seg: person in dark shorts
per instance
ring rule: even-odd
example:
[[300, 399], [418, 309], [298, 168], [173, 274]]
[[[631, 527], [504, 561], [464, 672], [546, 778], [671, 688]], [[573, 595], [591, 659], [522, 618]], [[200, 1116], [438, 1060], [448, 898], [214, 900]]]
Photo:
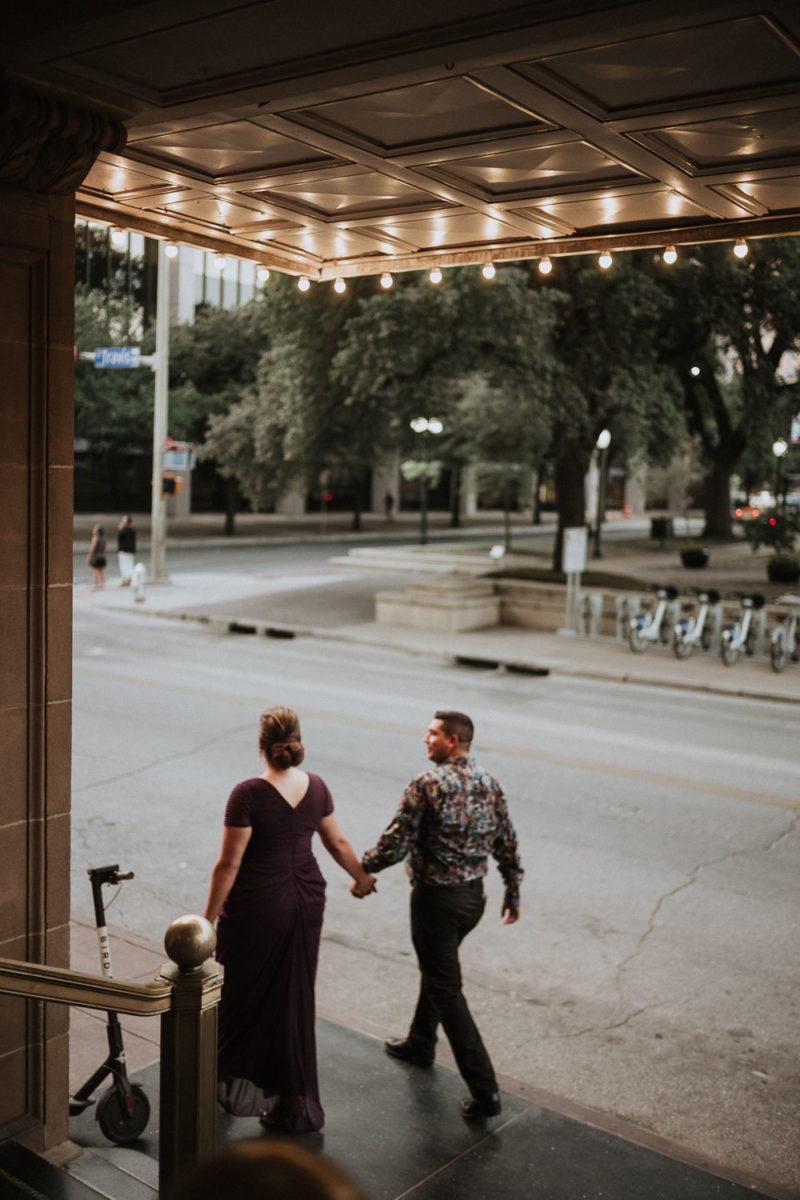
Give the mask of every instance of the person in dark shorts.
[[93, 568], [93, 591], [104, 589], [104, 573], [106, 565], [106, 541], [103, 526], [95, 525], [92, 531], [92, 537], [86, 563]]

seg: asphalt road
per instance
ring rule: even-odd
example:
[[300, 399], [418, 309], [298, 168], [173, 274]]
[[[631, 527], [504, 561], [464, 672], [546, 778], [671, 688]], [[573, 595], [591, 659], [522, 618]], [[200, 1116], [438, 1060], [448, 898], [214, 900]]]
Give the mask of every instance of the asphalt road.
[[[90, 912], [86, 866], [115, 862], [135, 871], [108, 919], [157, 941], [176, 914], [201, 910], [220, 837], [224, 803], [234, 782], [258, 772], [257, 716], [268, 703], [287, 702], [302, 714], [308, 766], [329, 781], [343, 827], [358, 850], [370, 846], [390, 818], [407, 778], [425, 766], [422, 736], [435, 706], [466, 708], [477, 722], [476, 754], [505, 784], [527, 871], [520, 924], [501, 926], [499, 878], [491, 872], [487, 915], [464, 946], [467, 993], [500, 1072], [635, 1122], [785, 1184], [800, 1184], [797, 1149], [800, 1103], [796, 1066], [798, 999], [798, 815], [796, 710], [791, 706], [619, 685], [552, 675], [546, 678], [481, 673], [395, 653], [318, 640], [277, 641], [215, 634], [207, 628], [78, 607], [75, 630], [73, 816], [73, 908]], [[407, 929], [408, 884], [400, 866], [382, 874], [377, 897], [355, 902], [338, 867], [325, 860], [329, 894], [317, 997], [323, 1011], [391, 1033], [404, 1033], [415, 998], [416, 976]]]

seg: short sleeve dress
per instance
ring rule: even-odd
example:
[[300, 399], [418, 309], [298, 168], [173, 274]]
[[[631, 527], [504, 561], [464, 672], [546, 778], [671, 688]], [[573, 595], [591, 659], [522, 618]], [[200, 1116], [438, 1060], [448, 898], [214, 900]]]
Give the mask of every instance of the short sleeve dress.
[[257, 776], [235, 786], [225, 813], [225, 825], [253, 828], [238, 874], [218, 918], [216, 959], [225, 967], [219, 1019], [218, 1098], [224, 1109], [240, 1116], [269, 1112], [271, 1119], [287, 1132], [297, 1133], [320, 1129], [325, 1121], [318, 1090], [315, 1032], [315, 979], [325, 900], [325, 882], [311, 848], [312, 839], [323, 818], [334, 811], [330, 792], [321, 778], [309, 772], [309, 786], [302, 800], [294, 807], [266, 780]]

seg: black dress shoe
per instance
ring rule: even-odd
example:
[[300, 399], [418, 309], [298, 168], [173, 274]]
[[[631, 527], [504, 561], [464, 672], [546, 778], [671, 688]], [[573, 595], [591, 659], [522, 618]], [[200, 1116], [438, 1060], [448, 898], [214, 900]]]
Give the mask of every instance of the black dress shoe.
[[391, 1056], [414, 1065], [425, 1068], [432, 1067], [434, 1060], [434, 1053], [427, 1053], [416, 1044], [407, 1039], [391, 1038], [386, 1040], [384, 1044], [386, 1052]]
[[498, 1115], [501, 1111], [501, 1104], [499, 1092], [478, 1097], [470, 1097], [463, 1099], [460, 1103], [459, 1108], [462, 1116], [469, 1120], [483, 1119]]

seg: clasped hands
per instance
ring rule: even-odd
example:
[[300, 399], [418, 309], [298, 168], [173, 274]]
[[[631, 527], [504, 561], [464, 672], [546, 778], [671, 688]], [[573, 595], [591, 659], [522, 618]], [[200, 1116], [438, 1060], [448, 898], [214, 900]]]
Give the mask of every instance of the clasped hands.
[[350, 891], [354, 898], [361, 899], [372, 893], [377, 891], [377, 879], [375, 875], [367, 875], [363, 883], [353, 880], [350, 885]]

